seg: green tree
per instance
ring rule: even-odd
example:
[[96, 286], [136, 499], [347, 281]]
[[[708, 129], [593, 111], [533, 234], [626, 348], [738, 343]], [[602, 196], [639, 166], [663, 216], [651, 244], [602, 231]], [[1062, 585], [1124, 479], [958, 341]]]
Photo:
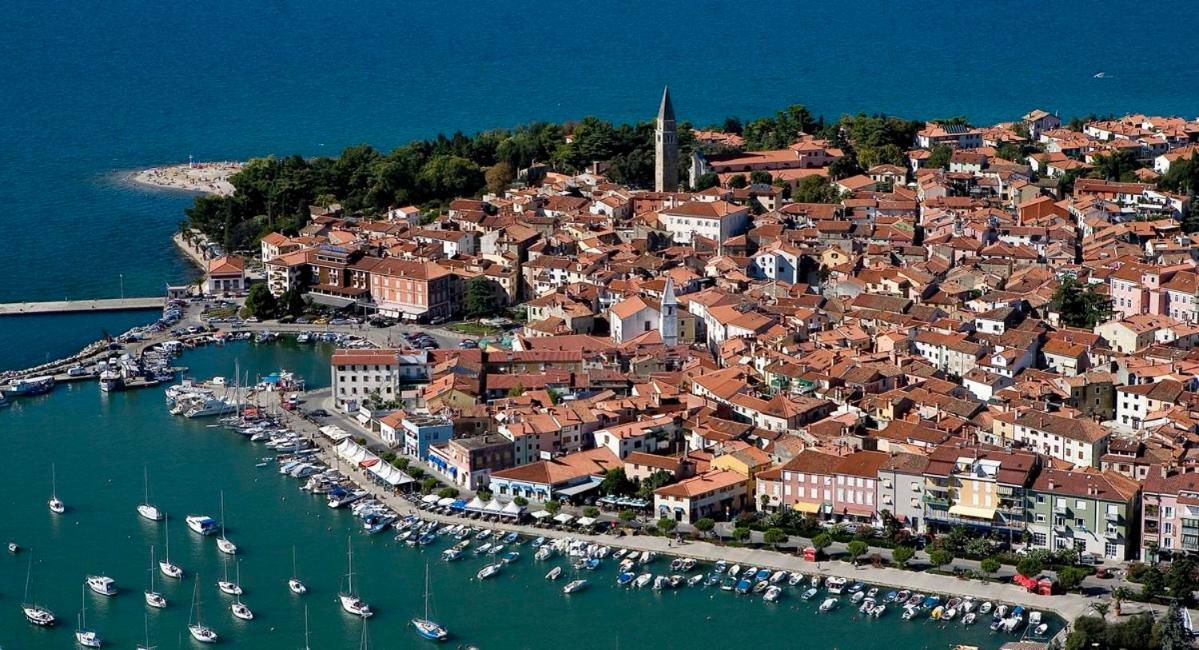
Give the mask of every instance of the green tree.
[[410, 459], [406, 457], [399, 457], [394, 460], [392, 464], [397, 468], [401, 470], [407, 470], [410, 464]]
[[483, 275], [477, 275], [466, 282], [465, 289], [465, 294], [463, 302], [467, 318], [488, 317], [494, 315], [496, 308], [496, 296], [492, 281]]
[[781, 528], [771, 528], [765, 531], [763, 539], [764, 542], [776, 548], [780, 545], [786, 543], [788, 536]]
[[483, 173], [477, 164], [465, 158], [451, 155], [439, 155], [431, 158], [422, 168], [417, 177], [417, 186], [422, 196], [433, 198], [471, 196], [477, 194], [484, 184]]
[[732, 535], [735, 540], [743, 543], [751, 538], [751, 530], [747, 527], [738, 526], [734, 528]]
[[299, 316], [303, 314], [308, 306], [304, 298], [304, 288], [297, 286], [293, 286], [283, 293], [279, 298], [277, 311], [292, 316]]
[[1170, 597], [1181, 602], [1188, 606], [1193, 598], [1193, 593], [1197, 587], [1195, 578], [1197, 569], [1195, 561], [1188, 557], [1181, 557], [1174, 560], [1171, 564], [1170, 569], [1166, 576], [1165, 583]]
[[439, 490], [437, 494], [438, 494], [439, 498], [456, 498], [459, 496], [459, 492], [456, 488], [450, 487], [446, 487]]
[[744, 174], [735, 174], [729, 178], [728, 185], [730, 188], [739, 189], [744, 188], [748, 186], [748, 180]]
[[1025, 557], [1019, 561], [1016, 567], [1017, 573], [1027, 578], [1032, 578], [1038, 576], [1043, 570], [1043, 565], [1041, 561], [1033, 557]]
[[670, 517], [661, 517], [657, 522], [656, 527], [664, 534], [668, 534], [672, 532], [677, 528], [678, 522]]
[[952, 563], [954, 559], [953, 553], [948, 550], [941, 548], [934, 548], [929, 553], [930, 562], [936, 567], [939, 568]]
[[931, 149], [930, 154], [925, 166], [931, 169], [947, 169], [953, 153], [953, 149], [947, 145], [942, 144], [938, 144]]
[[625, 472], [623, 468], [617, 468], [606, 471], [599, 488], [600, 492], [608, 496], [622, 496], [632, 494], [634, 490], [632, 482], [627, 479]]
[[792, 195], [794, 201], [802, 203], [836, 203], [840, 201], [840, 190], [825, 177], [817, 175], [805, 177], [799, 181]]
[[622, 522], [629, 523], [636, 519], [636, 513], [631, 510], [625, 509], [619, 512], [618, 517]]
[[1072, 277], [1066, 277], [1055, 291], [1051, 299], [1051, 307], [1060, 313], [1062, 321], [1066, 324], [1075, 327], [1090, 329], [1097, 325], [1110, 319], [1112, 312], [1110, 300], [1095, 289], [1094, 285], [1081, 283]]
[[914, 557], [915, 551], [912, 547], [906, 546], [896, 546], [892, 551], [892, 560], [897, 567], [904, 568], [910, 560]]
[[863, 540], [853, 540], [847, 544], [847, 553], [855, 565], [859, 557], [866, 553], [868, 546]]
[[838, 180], [861, 174], [863, 170], [855, 155], [847, 154], [837, 159], [830, 164], [828, 168], [829, 177]]
[[980, 563], [980, 569], [985, 573], [992, 576], [1000, 570], [1001, 564], [997, 558], [993, 557], [986, 557]]
[[256, 284], [251, 287], [249, 292], [245, 301], [245, 308], [254, 316], [261, 319], [268, 319], [274, 317], [277, 309], [277, 301], [265, 284]]
[[1113, 605], [1114, 614], [1117, 618], [1121, 616], [1122, 604], [1133, 597], [1133, 592], [1127, 587], [1123, 586], [1119, 586], [1112, 590], [1111, 597]]
[[507, 397], [512, 398], [520, 397], [524, 394], [525, 390], [522, 384], [518, 384], [510, 388], [507, 393]]
[[719, 185], [719, 176], [715, 173], [709, 172], [701, 175], [696, 179], [696, 183], [693, 190], [699, 192]]
[[1180, 650], [1194, 647], [1190, 640], [1190, 636], [1185, 627], [1179, 602], [1175, 600], [1170, 605], [1166, 614], [1158, 624], [1156, 632], [1158, 646], [1163, 650]]
[[832, 537], [827, 533], [821, 533], [812, 538], [811, 542], [811, 546], [816, 549], [818, 553], [823, 553], [832, 543]]
[[518, 506], [525, 507], [529, 505], [529, 502], [527, 498], [521, 496], [517, 496], [513, 498], [513, 502]]
[[769, 185], [773, 183], [773, 178], [769, 172], [762, 170], [752, 171], [748, 180], [752, 184], [760, 184]]
[[1103, 619], [1106, 619], [1107, 615], [1111, 608], [1111, 603], [1104, 601], [1094, 601], [1090, 603], [1090, 608], [1095, 611], [1098, 616]]
[[1148, 601], [1152, 601], [1165, 593], [1166, 587], [1165, 579], [1161, 571], [1155, 566], [1151, 566], [1148, 570], [1144, 572], [1142, 579], [1140, 596], [1142, 600]]
[[696, 530], [706, 537], [714, 530], [715, 522], [712, 518], [705, 517], [696, 521], [693, 525]]
[[421, 481], [421, 493], [426, 495], [431, 494], [438, 484], [438, 479], [430, 477]]
[[997, 149], [996, 153], [997, 157], [1014, 162], [1025, 163], [1026, 159], [1023, 147], [1013, 142], [1003, 142]]
[[672, 483], [676, 480], [672, 473], [662, 470], [657, 470], [641, 481], [636, 495], [641, 498], [650, 498], [655, 490], [659, 488]]
[[561, 501], [555, 500], [550, 500], [544, 503], [544, 509], [552, 515], [557, 515], [561, 511], [562, 505]]
[[588, 506], [583, 509], [583, 514], [585, 517], [594, 518], [598, 517], [600, 513], [599, 509], [593, 506]]
[[1066, 566], [1061, 568], [1057, 573], [1058, 582], [1062, 589], [1066, 591], [1071, 591], [1080, 586], [1088, 574], [1087, 570], [1079, 567]]
[[481, 489], [476, 492], [476, 496], [482, 501], [489, 502], [494, 496], [492, 491], [485, 489]]
[[1144, 166], [1140, 160], [1137, 152], [1126, 150], [1094, 157], [1090, 177], [1113, 181], [1136, 181], [1134, 172]]

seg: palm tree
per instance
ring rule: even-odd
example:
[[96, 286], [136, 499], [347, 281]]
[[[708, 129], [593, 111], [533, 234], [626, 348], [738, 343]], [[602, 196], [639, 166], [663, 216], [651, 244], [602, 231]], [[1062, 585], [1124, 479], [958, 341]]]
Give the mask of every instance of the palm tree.
[[1112, 591], [1111, 595], [1114, 614], [1117, 618], [1121, 616], [1122, 603], [1133, 595], [1129, 588], [1122, 586], [1118, 586]]
[[1111, 608], [1111, 603], [1103, 601], [1095, 601], [1090, 603], [1090, 608], [1096, 612], [1101, 619], [1106, 619], [1108, 612]]

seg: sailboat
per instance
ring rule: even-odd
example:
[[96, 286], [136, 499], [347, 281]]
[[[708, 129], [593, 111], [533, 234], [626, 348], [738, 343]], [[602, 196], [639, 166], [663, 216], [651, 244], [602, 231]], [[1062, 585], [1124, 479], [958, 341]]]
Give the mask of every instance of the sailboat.
[[222, 552], [231, 555], [237, 554], [237, 546], [226, 538], [225, 533], [225, 517], [223, 489], [221, 492], [221, 509], [220, 536], [217, 540], [218, 549]]
[[159, 568], [162, 574], [168, 577], [176, 579], [181, 579], [184, 573], [181, 567], [171, 563], [169, 557], [169, 520], [166, 521], [165, 538], [166, 552], [163, 560], [159, 562]]
[[339, 594], [339, 599], [343, 610], [349, 613], [363, 618], [367, 618], [373, 615], [370, 606], [355, 594], [353, 588], [352, 547], [352, 543], [347, 537], [348, 571], [346, 577], [346, 585], [347, 589]]
[[27, 620], [34, 625], [45, 627], [53, 626], [56, 622], [56, 618], [50, 610], [37, 604], [30, 599], [33, 556], [31, 551], [27, 574], [24, 599], [21, 607], [24, 615]]
[[86, 622], [86, 589], [81, 587], [81, 610], [77, 622], [77, 628], [74, 634], [78, 644], [84, 647], [97, 648], [101, 647], [102, 641], [95, 631], [87, 629]]
[[240, 596], [242, 592], [240, 585], [240, 559], [237, 564], [237, 583], [238, 587], [235, 596], [235, 601], [231, 606], [231, 612], [237, 618], [248, 621], [254, 619], [253, 611], [240, 601]]
[[204, 625], [201, 620], [200, 610], [199, 587], [199, 576], [197, 575], [195, 579], [192, 608], [189, 618], [188, 630], [192, 637], [196, 640], [202, 643], [215, 643], [218, 639], [217, 633], [211, 628]]
[[150, 582], [149, 587], [144, 593], [146, 604], [152, 607], [161, 609], [167, 607], [167, 601], [159, 592], [155, 591], [154, 584], [154, 546], [150, 545], [150, 566], [149, 570]]
[[61, 514], [65, 512], [65, 504], [57, 497], [56, 488], [56, 472], [55, 465], [52, 463], [52, 495], [48, 502], [48, 506], [51, 512], [58, 514]]
[[297, 577], [296, 564], [296, 550], [293, 544], [293, 575], [288, 581], [289, 590], [293, 593], [301, 596], [307, 592], [307, 586]]
[[305, 604], [305, 624], [304, 637], [305, 643], [304, 650], [311, 650], [309, 643], [308, 616], [308, 608]]
[[162, 521], [166, 515], [155, 506], [150, 504], [149, 498], [148, 477], [148, 468], [144, 468], [144, 501], [137, 506], [137, 512], [144, 518], [151, 521]]
[[[228, 564], [226, 560], [224, 563], [224, 579], [219, 581], [218, 582], [218, 588], [223, 594], [238, 596], [243, 593], [239, 578], [236, 582], [232, 582], [228, 581]], [[239, 572], [240, 563], [238, 565], [238, 570]]]
[[150, 645], [148, 630], [148, 614], [144, 614], [144, 625], [145, 643], [136, 645], [136, 650], [156, 650], [156, 646]]
[[411, 622], [421, 636], [426, 639], [437, 641], [444, 641], [448, 636], [448, 632], [445, 627], [430, 619], [429, 614], [429, 568], [426, 564], [426, 573], [424, 599], [425, 603], [425, 610], [423, 618], [414, 618]]

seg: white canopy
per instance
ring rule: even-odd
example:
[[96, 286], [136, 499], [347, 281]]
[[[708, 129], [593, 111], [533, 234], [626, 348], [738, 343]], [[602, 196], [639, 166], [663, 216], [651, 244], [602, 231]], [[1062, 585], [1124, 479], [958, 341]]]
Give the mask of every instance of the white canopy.
[[519, 516], [525, 509], [514, 502], [516, 501], [511, 501], [505, 505], [501, 512], [501, 514], [509, 516]]
[[345, 461], [357, 465], [361, 464], [362, 462], [378, 458], [364, 447], [349, 439], [346, 439], [336, 446], [336, 454]]
[[444, 497], [437, 501], [437, 505], [442, 507], [451, 505], [457, 500], [453, 497]]
[[319, 428], [319, 431], [328, 438], [336, 442], [340, 442], [350, 437], [351, 436], [339, 427], [332, 425], [327, 425]]
[[394, 487], [416, 481], [402, 471], [388, 463], [379, 462], [368, 468], [368, 470], [382, 481]]
[[539, 520], [552, 516], [550, 512], [543, 510], [532, 513], [532, 517]]
[[560, 513], [554, 517], [554, 521], [565, 524], [573, 520], [573, 516], [569, 514], [565, 513]]
[[465, 509], [468, 511], [472, 511], [479, 512], [483, 511], [486, 505], [477, 495], [466, 505]]
[[503, 505], [495, 497], [491, 501], [484, 506], [483, 510], [488, 513], [500, 513], [503, 509]]
[[435, 503], [440, 499], [434, 494], [428, 494], [422, 498], [422, 502], [429, 504]]
[[583, 517], [578, 519], [576, 523], [581, 526], [590, 526], [596, 522], [595, 518], [587, 517]]

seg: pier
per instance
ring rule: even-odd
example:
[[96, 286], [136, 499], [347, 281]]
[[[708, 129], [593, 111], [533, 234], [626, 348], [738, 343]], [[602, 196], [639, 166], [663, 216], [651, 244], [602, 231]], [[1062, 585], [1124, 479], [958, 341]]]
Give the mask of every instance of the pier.
[[67, 313], [124, 311], [162, 309], [166, 303], [165, 297], [132, 298], [75, 300], [39, 302], [0, 303], [0, 316], [10, 316], [40, 314]]

